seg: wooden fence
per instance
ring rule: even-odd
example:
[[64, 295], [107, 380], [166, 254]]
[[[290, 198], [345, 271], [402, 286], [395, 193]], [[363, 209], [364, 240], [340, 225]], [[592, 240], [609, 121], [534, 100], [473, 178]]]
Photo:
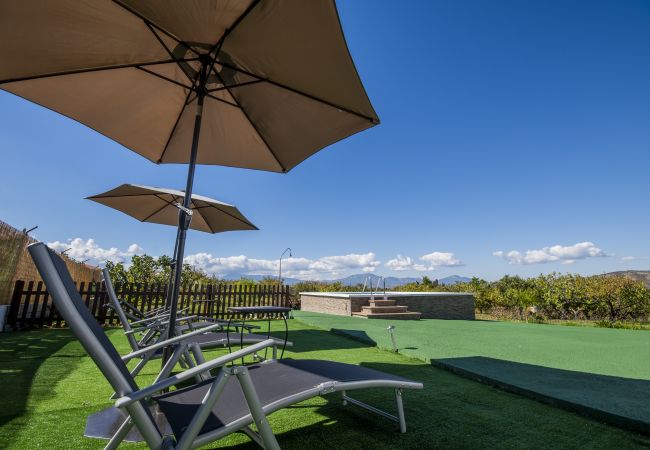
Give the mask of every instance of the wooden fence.
[[[288, 307], [290, 303], [290, 290], [289, 286], [259, 285], [248, 286], [219, 284], [183, 287], [179, 296], [178, 310], [188, 308], [187, 313], [224, 319], [230, 318], [229, 307], [240, 306], [257, 306], [268, 305]], [[15, 284], [10, 306], [7, 324], [14, 329], [49, 327], [60, 327], [65, 325], [63, 318], [59, 315], [51, 300], [43, 282], [26, 282], [18, 279]], [[118, 298], [125, 300], [144, 312], [163, 306], [165, 302], [166, 286], [157, 284], [147, 284], [129, 283], [115, 286]], [[118, 325], [118, 319], [113, 310], [106, 306], [110, 303], [103, 283], [92, 282], [88, 283], [80, 282], [78, 291], [82, 299], [93, 315], [101, 325]], [[232, 317], [239, 318], [238, 314]]]

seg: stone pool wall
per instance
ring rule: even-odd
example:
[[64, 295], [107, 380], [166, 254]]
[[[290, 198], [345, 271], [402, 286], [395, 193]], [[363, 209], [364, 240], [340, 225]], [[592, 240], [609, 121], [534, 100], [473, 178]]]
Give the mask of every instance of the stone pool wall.
[[[386, 299], [395, 300], [397, 305], [408, 306], [409, 310], [422, 313], [421, 318], [461, 320], [475, 320], [475, 301], [472, 293], [436, 293], [421, 293], [410, 295], [406, 294], [394, 295], [387, 294]], [[301, 310], [306, 311], [346, 316], [351, 316], [353, 312], [361, 312], [361, 306], [367, 305], [370, 299], [370, 295], [362, 297], [327, 293], [300, 293], [301, 305]], [[383, 295], [377, 295], [376, 299], [383, 299]]]

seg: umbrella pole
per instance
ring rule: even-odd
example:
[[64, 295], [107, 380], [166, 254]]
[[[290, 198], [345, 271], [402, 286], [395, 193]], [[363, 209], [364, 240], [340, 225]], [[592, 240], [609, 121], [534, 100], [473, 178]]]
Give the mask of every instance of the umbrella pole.
[[195, 122], [193, 139], [189, 166], [188, 170], [187, 181], [183, 203], [183, 209], [179, 209], [179, 221], [176, 245], [174, 272], [174, 278], [171, 292], [170, 303], [170, 315], [167, 330], [169, 339], [174, 336], [174, 326], [177, 314], [178, 298], [180, 288], [182, 268], [187, 230], [188, 230], [191, 220], [191, 215], [188, 213], [190, 206], [199, 140], [204, 96], [199, 93]]
[[175, 240], [175, 244], [172, 258], [172, 262], [170, 266], [170, 270], [169, 279], [166, 291], [165, 300], [165, 310], [169, 310], [171, 306], [172, 291], [172, 287], [175, 279], [175, 269], [177, 249], [180, 230], [177, 229], [177, 235]]
[[[187, 177], [185, 193], [183, 203], [183, 208], [179, 208], [179, 221], [175, 252], [174, 276], [173, 283], [171, 287], [169, 318], [167, 329], [167, 339], [174, 337], [177, 314], [178, 298], [180, 287], [186, 236], [191, 220], [191, 212], [190, 208], [194, 176], [198, 151], [204, 99], [206, 94], [205, 87], [209, 67], [207, 63], [202, 64], [199, 82], [197, 88], [197, 104], [193, 134], [191, 151]], [[163, 354], [162, 362], [163, 366], [171, 354], [170, 348], [166, 348]]]

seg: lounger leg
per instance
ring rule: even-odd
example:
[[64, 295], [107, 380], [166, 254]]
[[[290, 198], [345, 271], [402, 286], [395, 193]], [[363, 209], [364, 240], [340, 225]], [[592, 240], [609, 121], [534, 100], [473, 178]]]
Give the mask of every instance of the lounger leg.
[[237, 376], [240, 383], [249, 408], [254, 421], [260, 434], [266, 450], [280, 450], [280, 447], [274, 435], [267, 418], [264, 412], [247, 369], [244, 367], [236, 367], [233, 371]]
[[134, 424], [129, 416], [120, 426], [116, 432], [104, 448], [104, 450], [112, 450], [117, 449], [120, 444], [130, 431]]
[[240, 431], [245, 434], [252, 440], [256, 443], [261, 447], [264, 448], [264, 443], [259, 434], [257, 433], [249, 427], [245, 427], [240, 430]]
[[168, 378], [172, 371], [174, 367], [178, 362], [183, 353], [187, 351], [185, 346], [182, 344], [175, 348], [169, 360], [166, 362], [158, 376], [156, 378], [154, 382], [157, 382], [163, 379]]
[[402, 396], [402, 389], [395, 389], [396, 400], [399, 422], [400, 433], [406, 433], [406, 421], [404, 411]]
[[135, 377], [142, 369], [147, 363], [149, 359], [148, 358], [144, 358], [142, 359], [141, 359], [130, 373], [131, 373], [131, 376], [135, 378]]
[[342, 403], [343, 406], [347, 406], [348, 403], [346, 397], [346, 391], [341, 391]]
[[203, 399], [202, 404], [183, 433], [175, 449], [180, 450], [190, 449], [193, 443], [211, 412], [213, 407], [219, 396], [222, 392], [227, 382], [230, 375], [227, 371], [222, 369], [218, 375]]
[[[200, 365], [206, 362], [202, 352], [198, 344], [192, 343], [190, 346], [190, 350], [195, 360], [197, 365]], [[211, 376], [209, 372], [197, 375], [198, 382], [204, 381], [210, 378]]]

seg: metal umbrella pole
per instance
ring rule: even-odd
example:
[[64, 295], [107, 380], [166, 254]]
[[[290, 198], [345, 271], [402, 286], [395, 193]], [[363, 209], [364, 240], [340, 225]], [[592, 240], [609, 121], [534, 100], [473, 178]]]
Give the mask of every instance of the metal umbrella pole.
[[[167, 338], [173, 337], [174, 333], [174, 327], [177, 316], [178, 297], [180, 288], [182, 269], [187, 231], [190, 225], [192, 217], [192, 212], [190, 208], [192, 192], [201, 127], [204, 100], [206, 92], [205, 89], [210, 62], [208, 58], [203, 58], [199, 76], [197, 91], [197, 106], [193, 134], [191, 151], [186, 184], [185, 194], [182, 207], [179, 207], [179, 217], [178, 230], [175, 249], [174, 275], [170, 289], [171, 293], [169, 299], [170, 312], [167, 330]], [[163, 362], [168, 358], [163, 357]]]

